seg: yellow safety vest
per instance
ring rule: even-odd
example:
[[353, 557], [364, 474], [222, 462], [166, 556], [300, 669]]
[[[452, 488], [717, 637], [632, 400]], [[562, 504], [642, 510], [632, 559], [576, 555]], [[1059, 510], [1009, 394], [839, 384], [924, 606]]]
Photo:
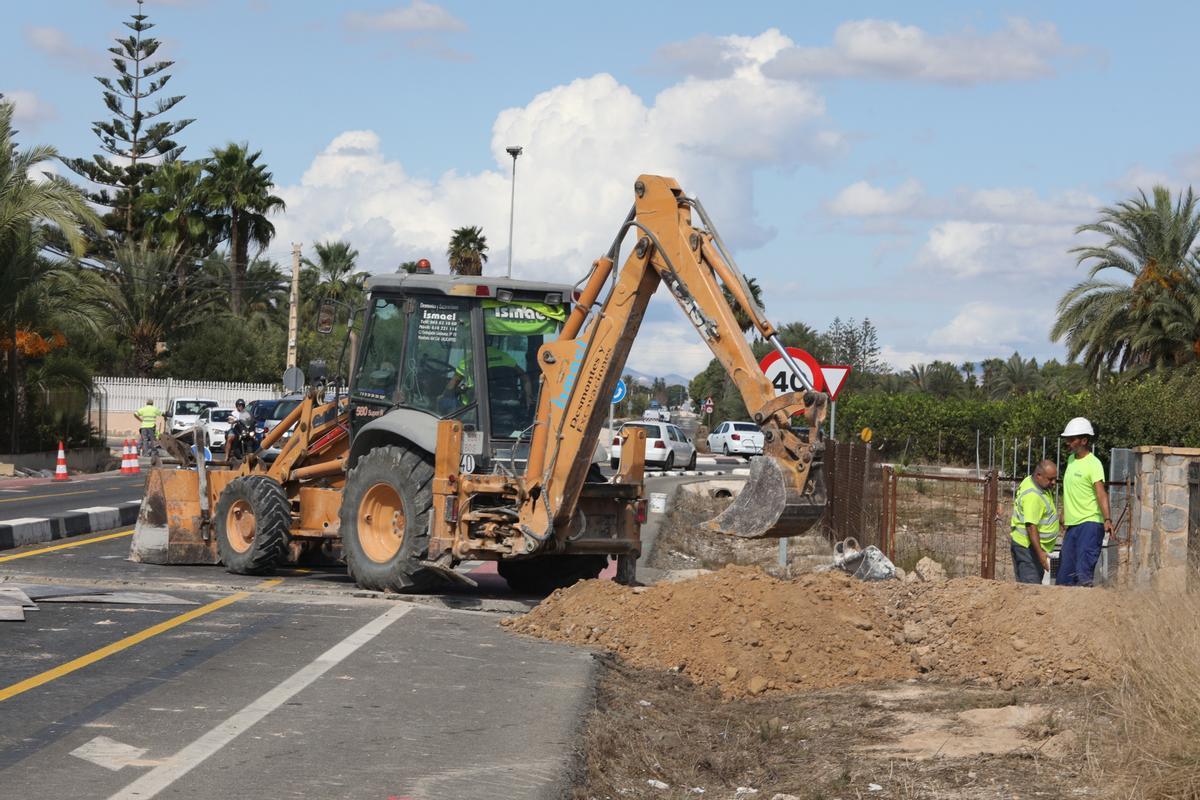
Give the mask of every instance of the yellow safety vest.
[[1026, 524], [1033, 524], [1037, 527], [1043, 550], [1052, 551], [1057, 540], [1059, 529], [1059, 518], [1053, 497], [1034, 483], [1032, 476], [1027, 476], [1020, 485], [1014, 500], [1011, 521], [1011, 537], [1018, 546], [1026, 547], [1030, 545]]
[[157, 418], [160, 413], [159, 409], [152, 405], [148, 405], [139, 409], [137, 413], [141, 420], [140, 428], [156, 428]]

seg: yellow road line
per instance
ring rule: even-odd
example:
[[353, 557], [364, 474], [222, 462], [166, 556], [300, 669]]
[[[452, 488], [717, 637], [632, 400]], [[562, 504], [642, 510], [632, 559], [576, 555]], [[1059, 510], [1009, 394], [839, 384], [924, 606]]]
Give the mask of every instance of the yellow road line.
[[0, 556], [0, 563], [42, 554], [85, 545], [131, 535], [135, 531], [131, 530], [113, 533], [76, 541], [69, 542], [5, 556]]
[[[250, 591], [241, 591], [184, 613], [84, 655], [66, 663], [4, 688], [0, 689], [0, 702], [1, 702], [95, 663], [105, 658], [185, 623], [216, 611], [251, 595]], [[266, 588], [278, 584], [283, 579], [272, 579], [263, 582], [255, 588]]]
[[17, 497], [2, 499], [0, 503], [20, 502], [35, 499], [42, 499], [68, 496], [100, 492], [99, 488], [98, 489], [84, 490], [69, 492], [54, 493], [39, 495], [25, 495]]

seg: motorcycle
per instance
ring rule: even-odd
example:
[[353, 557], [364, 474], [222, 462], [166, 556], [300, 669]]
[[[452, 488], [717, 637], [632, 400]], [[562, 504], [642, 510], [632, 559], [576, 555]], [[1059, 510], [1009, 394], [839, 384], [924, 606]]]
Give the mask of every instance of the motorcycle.
[[238, 420], [231, 423], [230, 427], [226, 434], [225, 445], [226, 456], [227, 460], [242, 460], [248, 454], [256, 451], [259, 447], [253, 424]]

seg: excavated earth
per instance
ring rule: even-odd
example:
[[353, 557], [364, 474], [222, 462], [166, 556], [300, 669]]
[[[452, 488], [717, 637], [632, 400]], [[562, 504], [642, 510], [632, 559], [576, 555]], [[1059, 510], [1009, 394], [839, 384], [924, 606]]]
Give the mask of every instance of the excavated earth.
[[601, 580], [586, 581], [553, 594], [528, 614], [503, 621], [515, 632], [609, 650], [637, 667], [677, 670], [697, 685], [717, 688], [726, 699], [918, 677], [998, 688], [1106, 683], [1114, 648], [1107, 636], [1119, 612], [1112, 593], [1055, 587], [1029, 586], [972, 578], [913, 583], [894, 581], [866, 583], [837, 572], [804, 575], [793, 580], [778, 580], [753, 567], [732, 566], [680, 582], [632, 588]]

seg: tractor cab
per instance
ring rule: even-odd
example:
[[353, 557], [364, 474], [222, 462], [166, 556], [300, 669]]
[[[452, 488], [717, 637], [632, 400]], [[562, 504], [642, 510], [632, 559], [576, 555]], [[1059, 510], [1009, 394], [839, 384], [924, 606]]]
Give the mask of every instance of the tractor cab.
[[536, 358], [542, 345], [555, 339], [569, 312], [573, 286], [477, 276], [418, 274], [379, 275], [368, 283], [368, 303], [362, 338], [349, 385], [356, 445], [350, 459], [370, 446], [374, 435], [400, 435], [432, 454], [438, 420], [459, 419], [464, 425], [463, 472], [518, 471], [524, 469], [537, 403], [541, 372]]

